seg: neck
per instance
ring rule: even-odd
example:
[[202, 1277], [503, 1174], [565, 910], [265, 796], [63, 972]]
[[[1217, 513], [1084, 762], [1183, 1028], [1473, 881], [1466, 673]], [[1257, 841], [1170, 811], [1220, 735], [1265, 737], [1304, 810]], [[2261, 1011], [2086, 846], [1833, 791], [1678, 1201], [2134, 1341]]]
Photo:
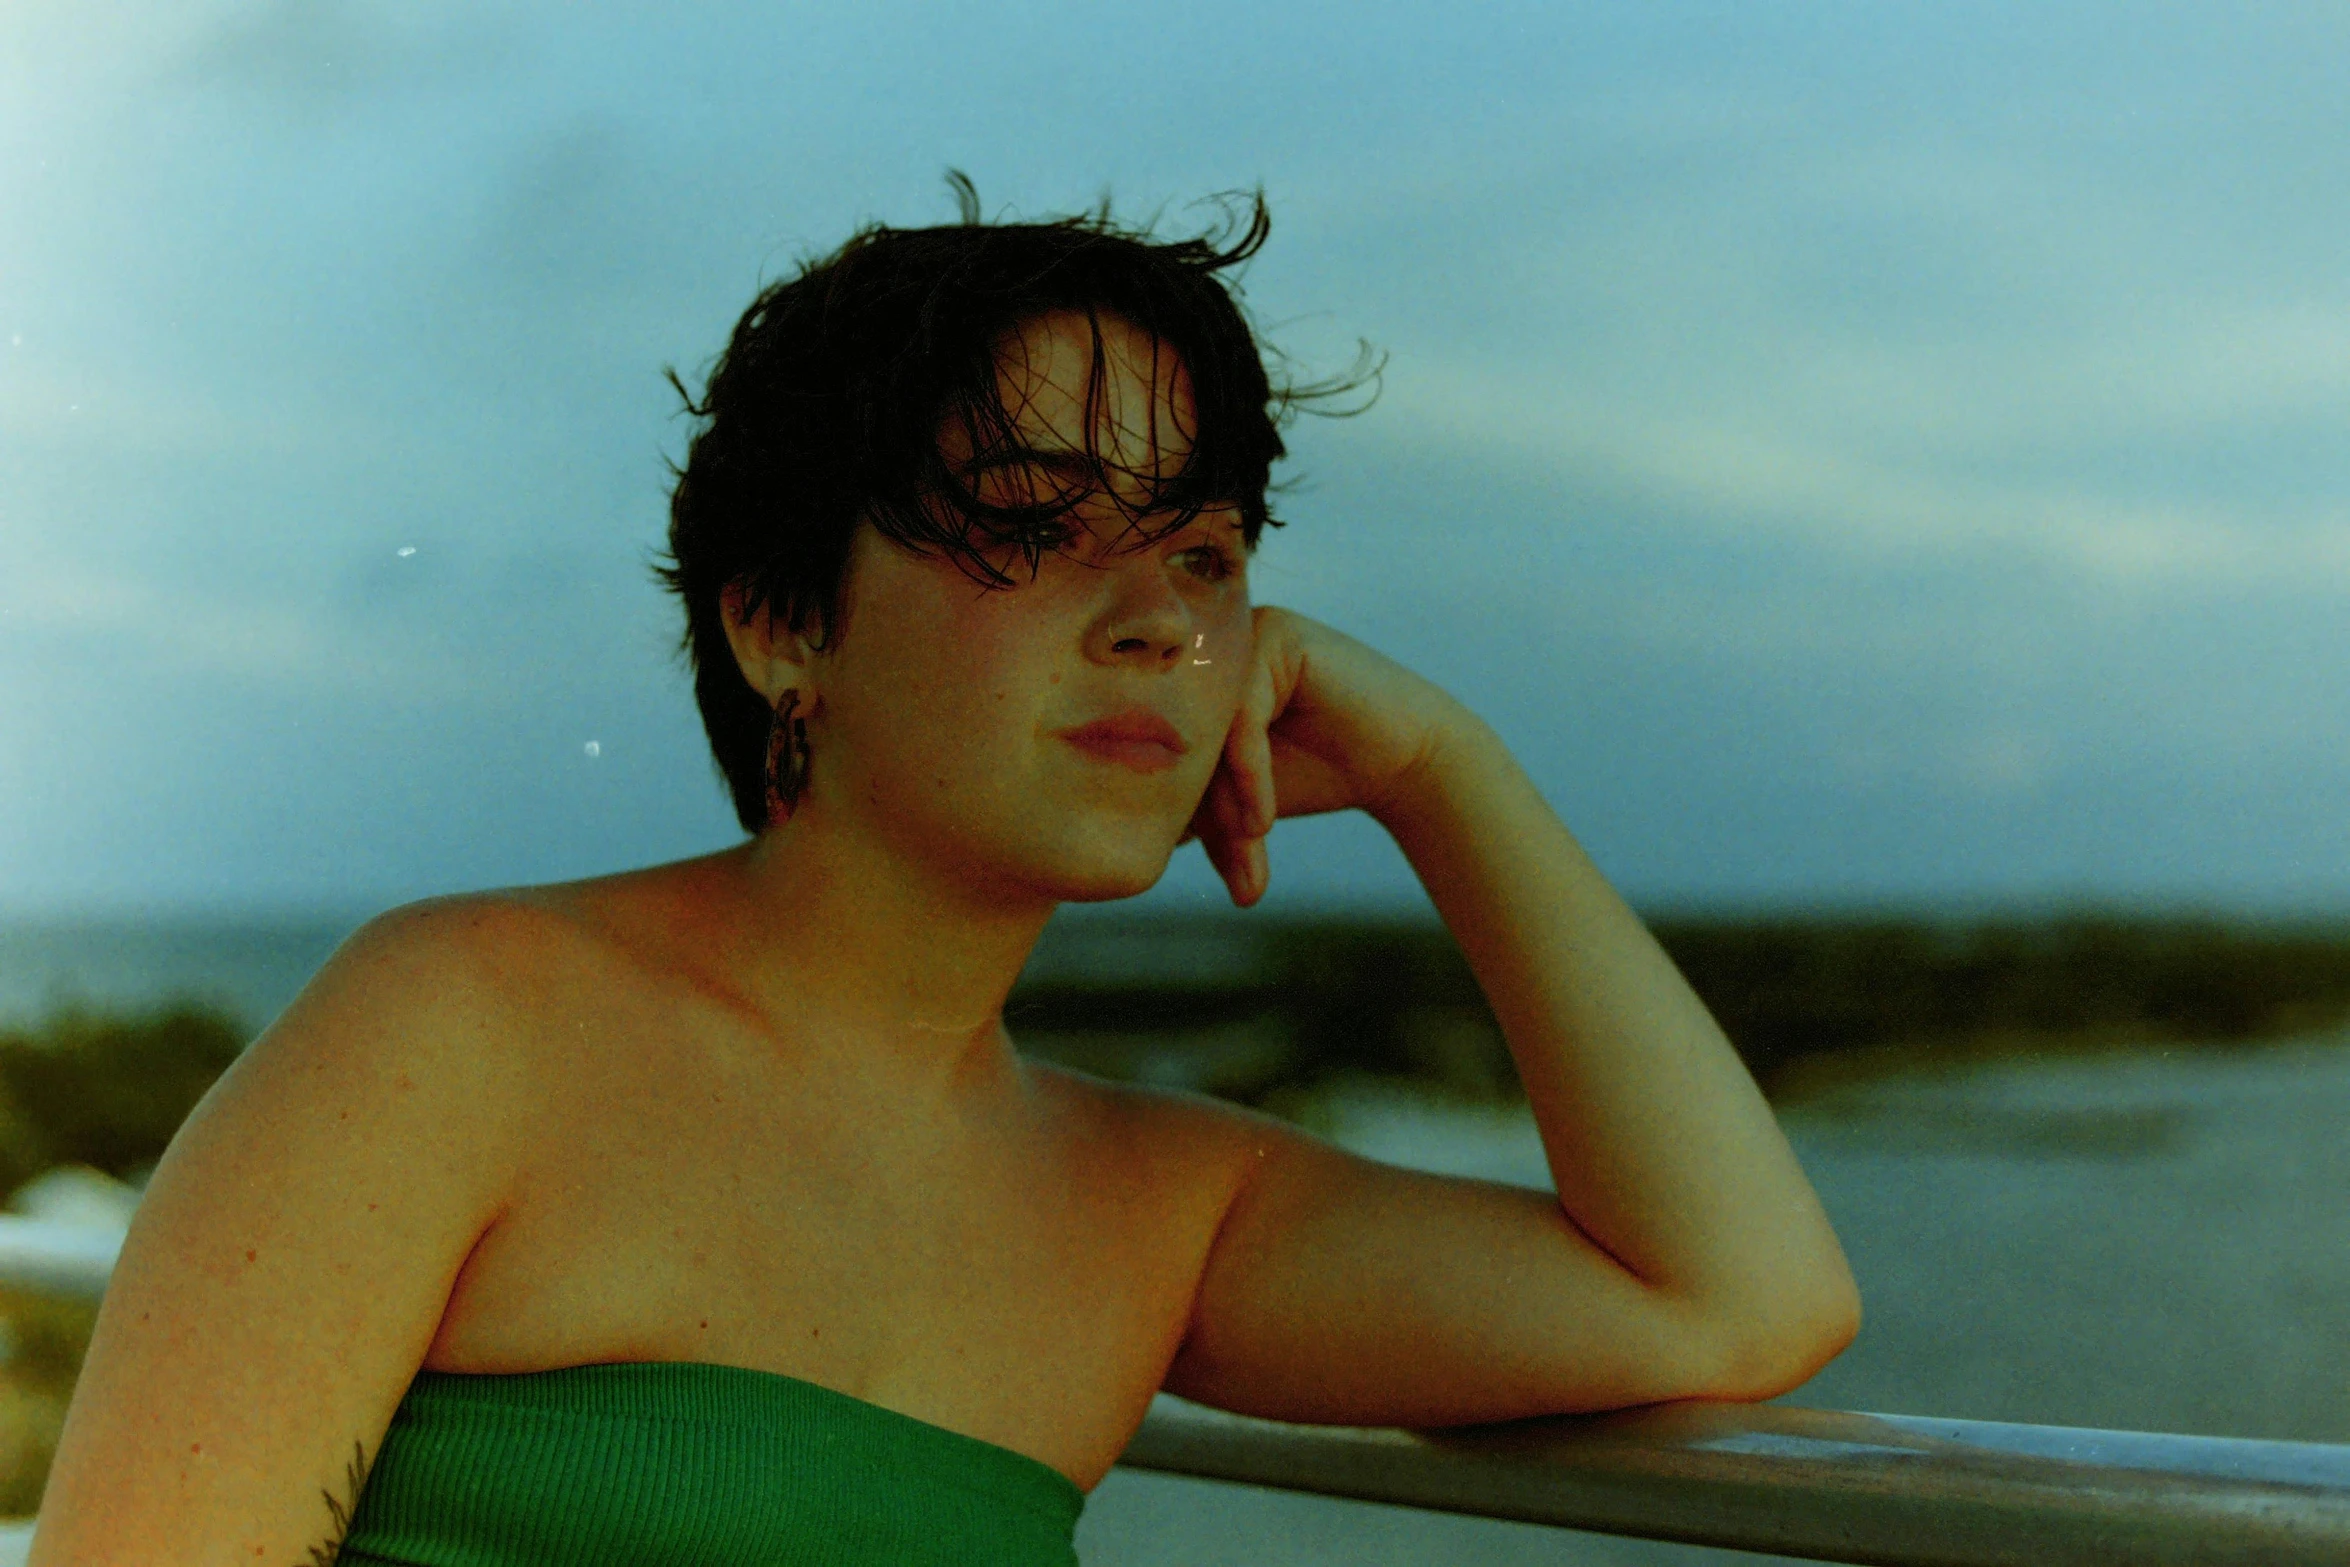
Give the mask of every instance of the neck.
[[1057, 904], [1031, 890], [947, 880], [880, 844], [862, 841], [837, 822], [820, 823], [804, 816], [718, 856], [747, 908], [748, 983], [757, 996], [796, 1018], [820, 1020], [848, 1039], [896, 1043], [920, 1058], [999, 1045], [1003, 1003]]

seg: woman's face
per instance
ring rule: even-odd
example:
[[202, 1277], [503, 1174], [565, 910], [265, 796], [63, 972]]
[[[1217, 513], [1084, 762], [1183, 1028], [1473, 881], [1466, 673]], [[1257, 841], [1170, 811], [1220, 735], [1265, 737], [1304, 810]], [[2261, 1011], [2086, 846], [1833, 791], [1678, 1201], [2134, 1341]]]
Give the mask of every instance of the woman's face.
[[[866, 525], [852, 546], [840, 635], [810, 663], [819, 704], [810, 716], [811, 797], [827, 817], [919, 863], [939, 863], [999, 894], [1019, 887], [1054, 901], [1093, 901], [1137, 895], [1157, 881], [1206, 789], [1240, 700], [1252, 652], [1252, 618], [1238, 508], [1208, 509], [1192, 525], [1140, 549], [1124, 512], [1096, 491], [1066, 520], [1077, 536], [1042, 558], [1032, 581], [1022, 554], [1008, 545], [992, 561], [1014, 586], [988, 591], [949, 559], [920, 559]], [[1087, 450], [1087, 383], [1093, 372], [1093, 324], [1077, 312], [1044, 315], [1010, 334], [998, 354], [998, 378], [1015, 445], [973, 469], [970, 438], [956, 419], [941, 430], [942, 453], [986, 499], [1011, 504], [1094, 481], [1064, 465]], [[1166, 347], [1121, 318], [1100, 316], [1103, 362], [1091, 443], [1130, 502], [1182, 468], [1196, 424], [1188, 375]], [[1139, 770], [1073, 744], [1062, 731], [1139, 707], [1166, 717], [1188, 747], [1164, 770]]]

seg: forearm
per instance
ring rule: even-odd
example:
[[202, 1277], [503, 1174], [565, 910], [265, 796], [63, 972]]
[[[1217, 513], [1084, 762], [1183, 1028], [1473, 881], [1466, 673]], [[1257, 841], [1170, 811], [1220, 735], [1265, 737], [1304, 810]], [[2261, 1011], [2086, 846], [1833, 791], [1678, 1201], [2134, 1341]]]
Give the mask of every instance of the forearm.
[[1586, 1234], [1645, 1284], [1715, 1321], [1793, 1338], [1832, 1336], [1857, 1313], [1857, 1299], [1841, 1250], [1819, 1202], [1754, 1082], [1713, 1019], [1658, 944], [1601, 875], [1493, 730], [1463, 708], [1409, 780], [1375, 813], [1403, 850], [1475, 972], [1517, 1061], [1565, 1212]]

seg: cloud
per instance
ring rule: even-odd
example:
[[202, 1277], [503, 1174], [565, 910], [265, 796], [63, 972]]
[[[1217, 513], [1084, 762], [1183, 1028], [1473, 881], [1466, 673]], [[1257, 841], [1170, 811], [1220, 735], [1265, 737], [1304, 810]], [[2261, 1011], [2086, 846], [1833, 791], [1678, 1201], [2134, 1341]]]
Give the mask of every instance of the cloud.
[[1867, 558], [1927, 562], [1999, 550], [2117, 590], [2341, 592], [2350, 582], [2350, 455], [2336, 434], [2350, 418], [2350, 289], [2339, 270], [2340, 216], [2277, 173], [2279, 144], [2340, 146], [2314, 130], [2214, 114], [2211, 82], [2188, 108], [2169, 98], [2124, 126], [2006, 126], [1948, 117], [1855, 116], [1823, 87], [1820, 108], [1795, 113], [1768, 69], [1690, 94], [1668, 122], [1648, 122], [1605, 97], [1562, 108], [1555, 133], [1463, 170], [1458, 187], [1369, 194], [1358, 210], [1328, 212], [1291, 267], [1314, 275], [1321, 298], [1395, 353], [1376, 422], [1387, 440], [1418, 455], [1522, 473], [1711, 540], [1769, 531]]
[[1872, 555], [1946, 554], [1989, 546], [2057, 560], [2108, 582], [2195, 580], [2350, 585], [2350, 498], [2258, 512], [2239, 504], [2143, 496], [2099, 487], [2095, 471], [2008, 478], [1970, 473], [1957, 452], [1899, 456], [1852, 435], [1837, 440], [1832, 417], [1806, 420], [1754, 405], [1706, 418], [1700, 411], [1637, 406], [1592, 389], [1566, 388], [1494, 367], [1421, 366], [1393, 377], [1388, 402], [1405, 438], [1508, 460], [1583, 486], [1597, 486], [1716, 531], [1744, 531], [1758, 523]]
[[267, 0], [227, 16], [183, 51], [166, 71], [166, 78], [186, 85], [265, 97], [316, 107], [388, 89], [418, 85], [456, 72], [469, 74], [494, 64], [513, 47], [512, 33], [488, 24], [477, 8], [432, 5], [370, 6], [351, 0]]
[[[1428, 333], [1398, 346], [1379, 413], [1390, 437], [1430, 450], [1475, 454], [1728, 530], [1767, 526], [1865, 553], [1914, 556], [1993, 546], [2051, 559], [2104, 582], [2350, 583], [2350, 466], [2327, 433], [2350, 418], [2350, 293], [2280, 297], [2186, 276], [2131, 277], [2128, 309], [2105, 297], [2124, 266], [2070, 235], [2071, 254], [2014, 234], [1960, 260], [1963, 273], [2024, 279], [1958, 308], [1944, 290], [1933, 307], [1841, 289], [1788, 298], [1775, 279], [1835, 273], [1801, 221], [1741, 221], [1685, 191], [1682, 211], [1593, 212], [1570, 238], [1521, 240], [1529, 253], [1494, 278], [1509, 300], [1491, 334]], [[1898, 208], [1937, 186], [1929, 160], [1879, 206]], [[1929, 225], [1880, 264], [1898, 271], [1937, 235]], [[1951, 178], [1953, 227], [1977, 205], [1967, 179]], [[1801, 210], [1817, 180], [1773, 188], [1772, 202]]]
[[158, 580], [132, 567], [107, 572], [88, 564], [59, 561], [22, 565], [0, 577], [0, 658], [32, 671], [100, 660], [120, 667], [263, 686], [285, 694], [322, 693], [362, 700], [462, 690], [479, 672], [463, 648], [438, 647], [420, 638], [402, 638], [393, 646], [324, 610], [315, 599], [290, 599], [268, 591], [239, 591], [221, 583], [198, 589], [185, 580]]

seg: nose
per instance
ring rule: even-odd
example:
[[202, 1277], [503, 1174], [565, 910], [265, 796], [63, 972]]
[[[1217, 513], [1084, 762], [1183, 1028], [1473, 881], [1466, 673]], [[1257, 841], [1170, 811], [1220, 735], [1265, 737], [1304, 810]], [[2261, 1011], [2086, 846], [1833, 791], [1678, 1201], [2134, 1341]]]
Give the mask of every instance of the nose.
[[1192, 639], [1191, 612], [1157, 561], [1147, 552], [1137, 564], [1141, 569], [1118, 569], [1108, 572], [1110, 601], [1095, 629], [1098, 651], [1110, 661], [1160, 666], [1176, 663]]

